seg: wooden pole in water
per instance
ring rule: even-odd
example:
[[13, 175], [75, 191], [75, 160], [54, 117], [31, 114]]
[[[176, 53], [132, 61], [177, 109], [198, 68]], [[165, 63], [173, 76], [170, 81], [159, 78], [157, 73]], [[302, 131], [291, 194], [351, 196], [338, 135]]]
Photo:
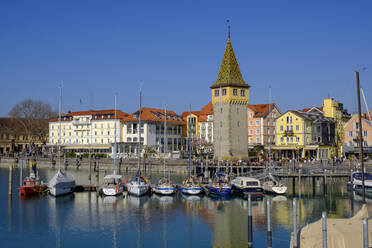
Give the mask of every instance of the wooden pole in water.
[[8, 191], [8, 195], [11, 196], [12, 194], [12, 164], [10, 164], [9, 167], [9, 177], [8, 184], [9, 182], [8, 188], [9, 186]]
[[361, 166], [362, 174], [362, 193], [363, 199], [362, 201], [364, 205], [366, 203], [365, 198], [365, 179], [364, 175], [365, 171], [364, 170], [363, 151], [363, 140], [362, 133], [363, 131], [362, 126], [361, 111], [360, 92], [359, 75], [359, 71], [356, 71], [357, 92], [358, 100], [358, 110], [359, 130], [359, 158]]

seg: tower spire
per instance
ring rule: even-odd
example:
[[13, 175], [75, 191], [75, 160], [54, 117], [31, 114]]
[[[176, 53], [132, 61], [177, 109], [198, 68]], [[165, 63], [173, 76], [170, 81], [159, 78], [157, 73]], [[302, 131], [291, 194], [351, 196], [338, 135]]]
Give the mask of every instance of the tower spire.
[[230, 20], [228, 19], [226, 19], [226, 21], [228, 25], [228, 39], [230, 39]]

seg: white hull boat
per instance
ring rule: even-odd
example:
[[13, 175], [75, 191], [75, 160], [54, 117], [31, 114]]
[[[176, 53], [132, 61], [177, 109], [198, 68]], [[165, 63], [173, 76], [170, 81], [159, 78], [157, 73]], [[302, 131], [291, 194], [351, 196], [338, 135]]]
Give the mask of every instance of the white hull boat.
[[50, 194], [54, 196], [59, 196], [68, 194], [73, 193], [73, 191], [75, 187], [75, 181], [74, 176], [70, 174], [59, 169], [53, 178], [49, 181], [48, 185]]
[[275, 194], [285, 194], [287, 190], [287, 187], [285, 185], [281, 184], [276, 181], [265, 181], [262, 185], [263, 188], [265, 192], [267, 192]]
[[150, 188], [148, 183], [142, 178], [136, 177], [136, 178], [128, 183], [127, 182], [127, 187], [128, 193], [137, 196], [141, 196], [147, 193], [148, 193], [149, 189]]
[[154, 193], [161, 195], [171, 195], [175, 193], [176, 191], [176, 186], [172, 184], [172, 181], [167, 178], [163, 178], [161, 179], [160, 179], [157, 185], [153, 188]]
[[120, 175], [113, 174], [109, 175], [106, 175], [104, 178], [104, 184], [102, 188], [102, 193], [106, 196], [114, 196], [121, 195], [124, 191], [124, 186], [122, 182], [122, 176]]

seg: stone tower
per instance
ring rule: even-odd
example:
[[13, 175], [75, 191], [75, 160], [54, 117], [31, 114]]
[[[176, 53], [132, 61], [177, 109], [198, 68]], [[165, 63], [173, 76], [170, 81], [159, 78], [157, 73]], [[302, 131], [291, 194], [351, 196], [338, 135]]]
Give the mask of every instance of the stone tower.
[[232, 46], [229, 33], [227, 43], [217, 79], [215, 83], [210, 87], [212, 92], [212, 100], [214, 112], [213, 130], [214, 142], [214, 153], [216, 159], [240, 159], [248, 157], [248, 134], [247, 107], [249, 100], [249, 90], [250, 86], [245, 82], [240, 71]]

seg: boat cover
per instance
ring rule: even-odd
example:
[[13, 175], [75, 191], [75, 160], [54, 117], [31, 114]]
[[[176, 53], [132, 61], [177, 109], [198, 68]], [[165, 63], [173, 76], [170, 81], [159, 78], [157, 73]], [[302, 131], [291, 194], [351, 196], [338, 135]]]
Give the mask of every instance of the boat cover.
[[51, 187], [60, 183], [71, 183], [71, 182], [75, 183], [75, 181], [74, 176], [59, 169], [52, 179], [49, 181], [48, 186]]
[[[357, 173], [353, 173], [353, 178], [357, 180], [362, 180], [362, 173], [360, 172], [355, 172]], [[372, 175], [368, 173], [364, 173], [364, 179], [367, 180], [372, 180]]]

